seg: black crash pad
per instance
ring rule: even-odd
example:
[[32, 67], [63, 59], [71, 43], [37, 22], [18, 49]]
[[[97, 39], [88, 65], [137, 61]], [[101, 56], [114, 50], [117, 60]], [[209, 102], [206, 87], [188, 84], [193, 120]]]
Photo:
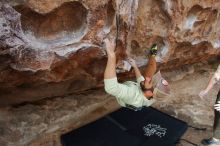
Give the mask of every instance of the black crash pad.
[[185, 132], [187, 128], [187, 124], [184, 122], [168, 115], [150, 107], [144, 108], [140, 111], [134, 111], [126, 108], [122, 108], [119, 110], [110, 114], [103, 118], [96, 121], [85, 126], [70, 132], [61, 136], [61, 141], [63, 146], [174, 146], [175, 144]]

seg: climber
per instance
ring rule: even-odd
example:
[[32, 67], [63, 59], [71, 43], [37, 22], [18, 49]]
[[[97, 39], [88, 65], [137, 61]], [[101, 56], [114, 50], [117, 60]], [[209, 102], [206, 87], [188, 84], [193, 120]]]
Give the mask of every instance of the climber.
[[[214, 120], [213, 131], [213, 135], [212, 137], [208, 139], [204, 139], [202, 140], [202, 144], [206, 145], [211, 146], [211, 145], [220, 146], [220, 113], [217, 111], [220, 111], [220, 89], [217, 95], [216, 103], [215, 103], [214, 107], [216, 110], [214, 113], [215, 116]], [[219, 65], [216, 71], [209, 81], [205, 89], [200, 92], [199, 95], [203, 100], [206, 95], [207, 95], [210, 90], [214, 85], [215, 84], [220, 80], [220, 65]]]
[[[158, 74], [156, 78], [157, 81], [155, 81], [154, 75], [156, 71], [156, 62], [155, 57], [157, 54], [157, 46], [155, 45], [152, 46], [149, 51], [149, 58], [147, 66], [145, 72], [145, 79], [141, 74], [141, 73], [136, 64], [134, 59], [128, 57], [128, 61], [133, 68], [136, 76], [137, 82], [127, 81], [123, 83], [119, 83], [117, 79], [116, 72], [116, 63], [115, 44], [111, 41], [109, 39], [105, 39], [104, 42], [105, 42], [108, 59], [104, 75], [104, 80], [105, 88], [106, 92], [116, 97], [116, 98], [118, 102], [121, 106], [131, 108], [136, 111], [141, 109], [144, 106], [149, 106], [157, 100], [163, 99], [165, 96], [169, 95], [169, 88], [168, 83], [164, 79], [160, 77], [160, 74], [156, 73]], [[158, 95], [162, 95], [162, 98], [156, 95], [159, 93]]]

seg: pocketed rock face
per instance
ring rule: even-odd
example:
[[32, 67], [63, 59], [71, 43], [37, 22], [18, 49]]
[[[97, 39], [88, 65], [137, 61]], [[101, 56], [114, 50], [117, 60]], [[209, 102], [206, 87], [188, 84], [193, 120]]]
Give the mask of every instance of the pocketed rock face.
[[[34, 146], [45, 145], [60, 145], [60, 135], [83, 125], [119, 108], [114, 98], [99, 91], [86, 94], [84, 90], [103, 86], [103, 74], [107, 59], [102, 42], [105, 37], [117, 39], [117, 57], [119, 63], [129, 55], [134, 57], [140, 67], [146, 65], [147, 61], [145, 50], [154, 43], [158, 43], [159, 51], [157, 58], [160, 69], [171, 72], [167, 78], [171, 83], [175, 98], [157, 104], [154, 106], [177, 117], [184, 119], [196, 125], [212, 125], [213, 118], [212, 109], [214, 98], [210, 100], [208, 108], [202, 101], [198, 101], [198, 93], [208, 79], [209, 73], [205, 75], [205, 80], [200, 80], [204, 75], [198, 73], [184, 79], [183, 71], [177, 72], [172, 70], [182, 66], [189, 66], [193, 63], [200, 62], [219, 55], [220, 41], [219, 30], [220, 21], [219, 17], [220, 5], [220, 0], [103, 0], [2, 0], [0, 4], [0, 115], [0, 146], [13, 145], [19, 146], [30, 145]], [[126, 72], [127, 77], [120, 73], [118, 79], [122, 80], [135, 75], [130, 72]], [[32, 102], [13, 107], [1, 107], [7, 105], [18, 104], [24, 102]], [[187, 74], [192, 73], [194, 69], [188, 69]], [[50, 96], [50, 100], [39, 100]], [[212, 96], [217, 93], [217, 88], [215, 88]], [[207, 118], [202, 116], [207, 111]]]
[[[95, 87], [102, 80], [106, 59], [103, 55], [103, 50], [101, 42], [106, 34], [105, 29], [109, 30], [113, 22], [114, 9], [112, 4], [105, 1], [95, 2], [87, 1], [83, 2], [73, 1], [26, 1], [22, 3], [19, 1], [10, 1], [10, 3], [1, 4], [0, 17], [0, 26], [1, 32], [0, 36], [1, 46], [1, 67], [0, 88], [1, 92], [0, 99], [2, 105], [14, 104], [29, 101], [38, 100], [42, 98], [66, 95], [70, 93], [81, 91]], [[112, 7], [107, 13], [107, 7]], [[108, 14], [113, 17], [107, 19]], [[109, 23], [104, 30], [107, 21]]]
[[139, 46], [140, 50], [143, 48], [148, 48], [151, 44], [156, 42], [160, 47], [161, 51], [157, 59], [161, 62], [164, 69], [167, 68], [171, 69], [185, 64], [189, 64], [200, 61], [205, 60], [211, 57], [219, 54], [219, 33], [215, 33], [219, 31], [219, 21], [218, 17], [219, 11], [219, 1], [215, 0], [199, 0], [191, 1], [185, 0], [181, 1], [175, 0], [139, 0], [139, 7], [137, 13], [137, 25], [134, 37]]
[[62, 96], [93, 88], [102, 85], [103, 81], [103, 74], [107, 59], [104, 50], [102, 42], [105, 37], [113, 38], [117, 38], [117, 51], [118, 61], [121, 61], [129, 55], [135, 58], [139, 66], [145, 66], [147, 61], [144, 51], [154, 43], [158, 44], [160, 50], [157, 59], [160, 69], [172, 69], [186, 64], [190, 64], [211, 58], [211, 57], [219, 55], [220, 41], [218, 30], [220, 21], [219, 17], [220, 3], [218, 0], [196, 0], [192, 1], [184, 0], [180, 1], [176, 0], [82, 0], [75, 1], [69, 0], [25, 0], [23, 1], [13, 0], [0, 3], [0, 58], [1, 62], [0, 69], [0, 104], [1, 106], [37, 100], [48, 97]]

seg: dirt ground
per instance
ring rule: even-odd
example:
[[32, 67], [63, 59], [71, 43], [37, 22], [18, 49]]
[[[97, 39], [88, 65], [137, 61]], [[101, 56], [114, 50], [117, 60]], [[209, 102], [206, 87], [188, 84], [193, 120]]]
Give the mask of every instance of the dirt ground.
[[[195, 144], [198, 146], [204, 146], [201, 144], [201, 140], [205, 138], [208, 138], [212, 136], [212, 128], [210, 127], [205, 127], [208, 128], [204, 131], [200, 130], [196, 130], [192, 128], [189, 127], [185, 134], [182, 137], [179, 144], [176, 145], [179, 146], [194, 146], [193, 144]], [[192, 144], [190, 144], [189, 142], [194, 143]], [[185, 141], [185, 140], [190, 141], [188, 142]]]
[[172, 90], [174, 95], [172, 99], [166, 100], [162, 103], [158, 103], [154, 106], [169, 114], [182, 120], [195, 127], [202, 128], [206, 128], [205, 132], [201, 130], [196, 130], [190, 127], [188, 129], [184, 135], [183, 134], [182, 139], [177, 146], [192, 146], [194, 145], [188, 142], [191, 142], [198, 146], [202, 146], [201, 141], [202, 139], [212, 137], [212, 127], [214, 119], [214, 110], [213, 106], [215, 102], [217, 94], [220, 88], [220, 83], [216, 84], [209, 92], [207, 96], [203, 100], [198, 96], [199, 92], [206, 87], [210, 78], [213, 74], [217, 68], [218, 64], [214, 63], [209, 63], [203, 64], [201, 63], [189, 68], [182, 69], [171, 72], [165, 75], [170, 81]]

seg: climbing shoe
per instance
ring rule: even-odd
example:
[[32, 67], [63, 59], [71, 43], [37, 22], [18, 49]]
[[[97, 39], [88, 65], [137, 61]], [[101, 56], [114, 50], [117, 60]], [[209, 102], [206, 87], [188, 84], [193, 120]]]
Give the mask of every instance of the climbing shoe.
[[154, 44], [150, 47], [149, 51], [150, 55], [155, 56], [157, 55], [157, 51], [158, 49], [156, 44]]

